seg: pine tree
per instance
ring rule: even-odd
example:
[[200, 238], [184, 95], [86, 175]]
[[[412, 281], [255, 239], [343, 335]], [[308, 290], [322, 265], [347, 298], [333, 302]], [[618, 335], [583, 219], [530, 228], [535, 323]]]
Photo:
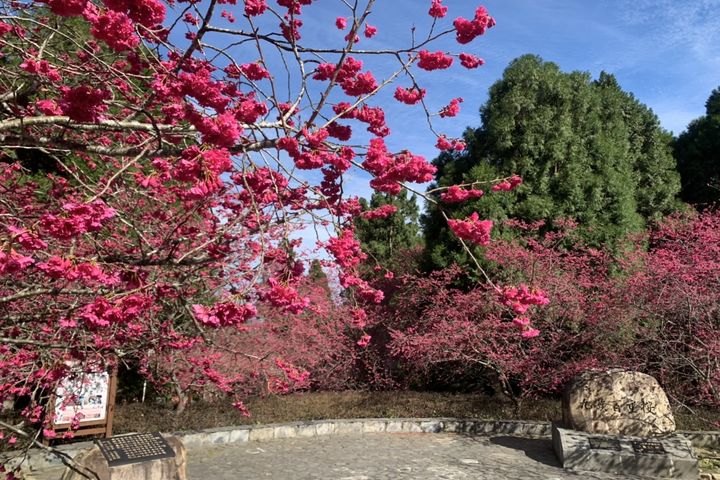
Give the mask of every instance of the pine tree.
[[406, 191], [398, 195], [389, 195], [385, 193], [374, 193], [371, 197], [369, 202], [365, 199], [359, 200], [364, 210], [372, 210], [387, 205], [394, 205], [398, 210], [386, 218], [374, 219], [366, 219], [361, 216], [355, 219], [356, 236], [361, 242], [363, 250], [368, 256], [368, 263], [374, 265], [378, 263], [391, 266], [397, 255], [400, 251], [420, 245], [423, 241], [419, 234], [420, 229], [418, 221], [419, 209], [415, 195], [409, 196]]
[[706, 115], [692, 121], [687, 128], [678, 138], [675, 143], [675, 153], [681, 178], [682, 187], [680, 195], [683, 200], [699, 207], [703, 208], [720, 201], [720, 88], [715, 88], [706, 102]]
[[465, 263], [467, 259], [446, 227], [439, 207], [452, 218], [462, 218], [475, 211], [497, 223], [496, 235], [511, 235], [501, 224], [505, 219], [514, 218], [530, 222], [544, 220], [550, 229], [558, 219], [572, 218], [579, 223], [579, 233], [593, 245], [613, 245], [627, 234], [642, 229], [646, 223], [676, 209], [679, 180], [670, 148], [671, 137], [661, 126], [652, 111], [620, 88], [614, 76], [603, 72], [595, 82], [587, 72], [562, 72], [557, 65], [532, 55], [526, 55], [513, 61], [505, 71], [503, 77], [490, 88], [488, 101], [481, 109], [482, 127], [464, 134], [469, 147], [463, 154], [442, 154], [434, 162], [438, 170], [432, 189], [460, 182], [466, 183], [519, 174], [525, 182], [512, 192], [493, 195], [459, 205], [430, 205], [422, 221], [427, 245], [428, 258], [432, 267], [442, 267], [454, 262]]

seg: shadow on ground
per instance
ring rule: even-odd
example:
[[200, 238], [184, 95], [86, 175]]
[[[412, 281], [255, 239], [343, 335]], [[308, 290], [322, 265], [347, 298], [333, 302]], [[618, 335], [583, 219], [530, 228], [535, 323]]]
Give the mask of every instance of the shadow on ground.
[[524, 452], [527, 457], [531, 459], [549, 466], [556, 467], [562, 467], [554, 452], [551, 439], [533, 439], [504, 436], [496, 436], [489, 439], [490, 443]]

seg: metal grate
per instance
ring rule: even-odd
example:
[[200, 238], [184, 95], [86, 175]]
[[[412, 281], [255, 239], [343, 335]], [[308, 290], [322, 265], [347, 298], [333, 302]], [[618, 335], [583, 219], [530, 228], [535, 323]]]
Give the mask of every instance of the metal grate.
[[166, 458], [171, 458], [175, 456], [175, 452], [159, 432], [145, 433], [127, 435], [95, 440], [101, 452], [108, 462], [109, 467], [125, 465]]

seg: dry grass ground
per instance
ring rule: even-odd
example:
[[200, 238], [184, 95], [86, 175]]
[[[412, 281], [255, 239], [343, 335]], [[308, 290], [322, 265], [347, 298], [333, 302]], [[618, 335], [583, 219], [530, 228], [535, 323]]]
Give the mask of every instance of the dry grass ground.
[[[348, 391], [343, 392], [303, 393], [293, 395], [253, 398], [246, 402], [252, 416], [248, 418], [241, 415], [227, 402], [220, 401], [211, 403], [201, 402], [190, 404], [184, 412], [178, 415], [171, 408], [149, 403], [117, 405], [115, 416], [115, 433], [150, 431], [169, 431], [194, 430], [234, 425], [270, 423], [338, 418], [407, 417], [457, 417], [491, 419], [558, 420], [561, 416], [559, 400], [543, 399], [526, 400], [518, 410], [512, 403], [496, 398], [470, 394], [448, 394], [428, 392], [378, 392]], [[678, 430], [716, 430], [712, 423], [720, 421], [720, 411], [696, 411], [694, 415], [676, 411]]]
[[[245, 402], [253, 416], [245, 418], [226, 401], [191, 403], [183, 413], [178, 414], [169, 406], [151, 402], [115, 405], [114, 434], [134, 432], [161, 431], [166, 432], [196, 430], [228, 426], [340, 418], [409, 417], [444, 417], [475, 418], [493, 420], [510, 420], [515, 419], [553, 421], [561, 418], [560, 400], [550, 399], [525, 400], [519, 409], [506, 400], [474, 394], [453, 394], [429, 392], [395, 391], [380, 392], [358, 391], [301, 393], [291, 395], [250, 398]], [[720, 420], [720, 411], [696, 410], [693, 415], [685, 411], [676, 411], [675, 416], [679, 430], [718, 430], [717, 424]], [[22, 420], [11, 412], [2, 412], [0, 418], [12, 424]], [[26, 442], [21, 439], [11, 449], [22, 448]], [[7, 443], [0, 441], [0, 452], [8, 449]], [[77, 440], [87, 440], [86, 436]]]

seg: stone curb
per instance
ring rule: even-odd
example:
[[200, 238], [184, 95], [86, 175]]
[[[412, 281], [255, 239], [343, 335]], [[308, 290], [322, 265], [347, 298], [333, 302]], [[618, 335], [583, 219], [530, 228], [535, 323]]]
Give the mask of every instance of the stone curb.
[[[479, 436], [502, 435], [531, 438], [551, 438], [551, 423], [539, 421], [486, 420], [455, 418], [369, 418], [365, 419], [346, 419], [305, 421], [276, 424], [267, 424], [225, 427], [195, 431], [172, 432], [190, 449], [222, 444], [269, 441], [276, 439], [333, 435], [360, 435], [370, 433], [454, 433]], [[41, 470], [61, 466], [61, 462], [56, 455], [37, 449], [31, 449], [22, 468], [31, 471]], [[720, 447], [720, 432], [697, 432], [677, 431], [689, 439], [694, 447]], [[82, 451], [93, 446], [93, 442], [80, 442], [56, 447], [64, 454], [73, 457]], [[0, 456], [0, 465], [5, 463], [10, 456], [6, 454]]]

